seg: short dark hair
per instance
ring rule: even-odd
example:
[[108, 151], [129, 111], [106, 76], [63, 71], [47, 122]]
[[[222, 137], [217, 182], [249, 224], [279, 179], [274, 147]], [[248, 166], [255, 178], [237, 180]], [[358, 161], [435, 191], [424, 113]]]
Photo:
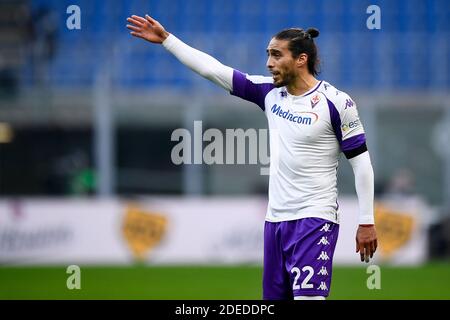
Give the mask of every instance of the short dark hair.
[[291, 52], [293, 57], [296, 58], [302, 53], [308, 54], [308, 60], [307, 64], [308, 70], [312, 75], [317, 76], [319, 72], [319, 65], [320, 61], [318, 57], [318, 51], [315, 43], [313, 39], [319, 36], [319, 30], [314, 28], [310, 28], [305, 31], [300, 28], [290, 28], [281, 31], [274, 36], [275, 39], [280, 40], [288, 40], [289, 42], [288, 48]]

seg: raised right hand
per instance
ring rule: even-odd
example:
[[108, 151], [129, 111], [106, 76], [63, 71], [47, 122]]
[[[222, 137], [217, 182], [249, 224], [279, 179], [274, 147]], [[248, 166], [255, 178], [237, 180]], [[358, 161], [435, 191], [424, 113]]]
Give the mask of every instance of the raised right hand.
[[131, 30], [130, 34], [136, 37], [141, 38], [150, 42], [160, 44], [170, 35], [159, 22], [148, 15], [144, 18], [136, 15], [132, 15], [131, 17], [127, 18], [127, 21], [133, 25], [127, 25], [127, 28]]

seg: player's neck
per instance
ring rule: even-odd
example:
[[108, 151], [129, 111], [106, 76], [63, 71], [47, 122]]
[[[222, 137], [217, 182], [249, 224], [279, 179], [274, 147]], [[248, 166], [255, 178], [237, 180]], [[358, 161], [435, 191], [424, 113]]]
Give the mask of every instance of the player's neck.
[[318, 81], [314, 76], [308, 73], [306, 74], [300, 74], [291, 84], [287, 85], [287, 90], [289, 94], [297, 96], [300, 96], [312, 89], [317, 85]]

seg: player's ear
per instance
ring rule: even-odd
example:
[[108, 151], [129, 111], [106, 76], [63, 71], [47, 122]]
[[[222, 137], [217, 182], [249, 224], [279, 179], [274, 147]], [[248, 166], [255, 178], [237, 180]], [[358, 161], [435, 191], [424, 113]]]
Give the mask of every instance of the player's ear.
[[307, 64], [307, 60], [308, 58], [307, 54], [303, 53], [302, 53], [298, 56], [297, 60], [296, 65], [297, 63], [297, 67], [302, 67], [302, 66]]

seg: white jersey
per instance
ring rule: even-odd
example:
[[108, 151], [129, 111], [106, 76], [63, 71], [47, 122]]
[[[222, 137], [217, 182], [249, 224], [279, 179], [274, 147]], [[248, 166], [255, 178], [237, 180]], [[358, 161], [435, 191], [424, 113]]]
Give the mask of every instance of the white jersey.
[[272, 77], [248, 76], [234, 69], [233, 76], [232, 94], [257, 104], [266, 113], [270, 135], [270, 160], [269, 200], [266, 217], [266, 221], [275, 222], [294, 220], [309, 217], [319, 217], [339, 224], [337, 196], [337, 170], [340, 153], [344, 152], [348, 159], [367, 151], [364, 130], [359, 118], [355, 102], [344, 92], [340, 91], [325, 81], [321, 81], [312, 89], [301, 96], [293, 96], [288, 93], [285, 87], [275, 88]]
[[235, 95], [257, 104], [265, 111], [270, 129], [271, 159], [271, 171], [269, 189], [269, 201], [266, 220], [275, 222], [293, 220], [308, 217], [319, 217], [338, 223], [337, 184], [337, 165], [341, 151], [349, 158], [355, 175], [355, 183], [360, 209], [359, 224], [373, 224], [373, 171], [368, 153], [362, 155], [367, 150], [364, 131], [359, 119], [355, 104], [349, 96], [325, 82], [320, 82], [313, 89], [301, 96], [290, 96], [285, 88], [274, 88], [272, 77], [248, 76], [221, 63], [214, 58], [189, 46], [171, 34], [163, 43], [164, 47], [171, 52], [183, 63], [194, 71]]

